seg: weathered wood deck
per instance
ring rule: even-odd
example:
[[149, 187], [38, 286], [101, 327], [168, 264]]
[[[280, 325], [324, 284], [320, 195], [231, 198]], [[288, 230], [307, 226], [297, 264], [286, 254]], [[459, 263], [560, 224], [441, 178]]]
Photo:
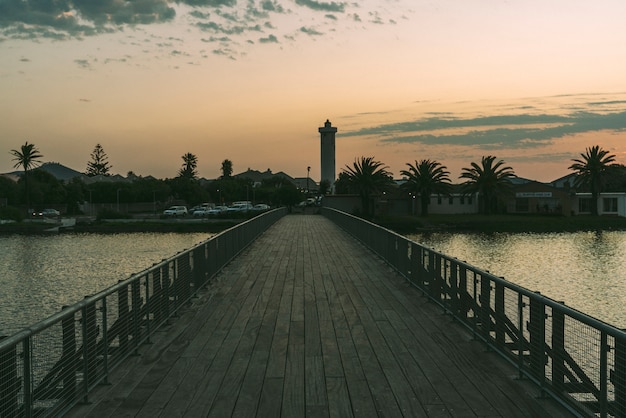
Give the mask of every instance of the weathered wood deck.
[[321, 216], [290, 215], [282, 219], [249, 247], [223, 271], [209, 288], [154, 338], [155, 344], [144, 346], [140, 357], [129, 358], [127, 365], [113, 372], [110, 386], [103, 386], [90, 395], [90, 404], [76, 406], [68, 416], [209, 417], [370, 417], [383, 416], [444, 417], [554, 417], [570, 415], [551, 400], [538, 398], [539, 390], [528, 382], [515, 380], [516, 373], [495, 354], [488, 351], [402, 278], [355, 240]]

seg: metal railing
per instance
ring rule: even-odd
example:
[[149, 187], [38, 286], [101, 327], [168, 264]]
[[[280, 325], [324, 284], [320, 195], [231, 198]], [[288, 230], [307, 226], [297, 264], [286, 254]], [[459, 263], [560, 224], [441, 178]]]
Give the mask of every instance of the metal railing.
[[323, 214], [375, 252], [416, 287], [472, 332], [473, 336], [482, 340], [516, 367], [520, 378], [528, 378], [538, 385], [541, 395], [550, 395], [579, 416], [626, 417], [626, 336], [625, 332], [556, 301], [529, 290], [461, 261], [421, 245], [382, 227], [337, 210], [324, 207]]
[[62, 415], [79, 402], [88, 402], [89, 393], [99, 384], [108, 383], [109, 373], [127, 357], [138, 352], [142, 344], [149, 342], [152, 334], [181, 308], [201, 288], [209, 283], [213, 277], [243, 249], [287, 212], [283, 207], [258, 216], [225, 231], [190, 249], [186, 250], [73, 305], [65, 307], [58, 313], [12, 336], [0, 340], [0, 417], [38, 417]]

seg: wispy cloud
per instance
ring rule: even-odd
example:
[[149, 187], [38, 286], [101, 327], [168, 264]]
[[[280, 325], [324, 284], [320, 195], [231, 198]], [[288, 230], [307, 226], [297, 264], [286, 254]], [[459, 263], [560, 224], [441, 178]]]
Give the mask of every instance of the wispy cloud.
[[[612, 100], [601, 102], [586, 102], [587, 111], [578, 111], [567, 114], [543, 113], [518, 113], [494, 116], [482, 116], [464, 117], [448, 112], [430, 113], [428, 117], [401, 122], [377, 125], [358, 129], [342, 133], [346, 137], [361, 137], [374, 138], [383, 143], [411, 143], [427, 145], [454, 145], [477, 146], [485, 150], [534, 148], [549, 145], [557, 139], [573, 135], [606, 130], [619, 132], [626, 131], [626, 100]], [[623, 105], [619, 111], [591, 111], [600, 104], [607, 106]], [[534, 110], [533, 106], [518, 106], [518, 110]]]
[[[394, 22], [394, 18], [402, 17], [402, 10], [385, 9], [384, 1], [366, 6], [355, 2], [307, 0], [154, 0], [128, 1], [96, 1], [74, 0], [52, 1], [30, 0], [0, 0], [0, 42], [12, 39], [32, 40], [47, 39], [60, 41], [90, 37], [125, 31], [129, 28], [146, 27], [151, 25], [167, 23], [187, 25], [193, 35], [193, 29], [212, 35], [201, 40], [216, 39], [229, 43], [228, 48], [233, 50], [255, 43], [252, 39], [258, 39], [259, 44], [278, 43], [280, 38], [295, 43], [299, 33], [315, 36], [321, 36], [338, 29], [327, 25], [352, 25], [362, 21], [354, 11], [358, 10], [368, 16], [367, 23], [374, 25]], [[323, 24], [327, 26], [323, 32], [316, 28]], [[281, 15], [292, 15], [293, 19], [283, 19]], [[263, 36], [249, 36], [255, 32]], [[306, 26], [302, 26], [303, 21], [307, 22]]]

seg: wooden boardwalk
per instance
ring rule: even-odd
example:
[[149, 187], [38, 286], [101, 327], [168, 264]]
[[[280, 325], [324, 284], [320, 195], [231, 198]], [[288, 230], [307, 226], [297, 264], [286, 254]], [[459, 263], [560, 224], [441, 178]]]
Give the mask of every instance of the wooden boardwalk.
[[153, 338], [154, 344], [142, 346], [141, 356], [131, 358], [110, 376], [111, 385], [98, 388], [90, 397], [89, 404], [76, 406], [68, 415], [72, 417], [333, 417], [564, 417], [571, 416], [552, 400], [539, 398], [539, 389], [528, 382], [515, 379], [516, 372], [495, 354], [486, 350], [457, 324], [368, 250], [325, 218], [315, 215], [289, 215], [282, 219], [239, 255], [191, 305]]

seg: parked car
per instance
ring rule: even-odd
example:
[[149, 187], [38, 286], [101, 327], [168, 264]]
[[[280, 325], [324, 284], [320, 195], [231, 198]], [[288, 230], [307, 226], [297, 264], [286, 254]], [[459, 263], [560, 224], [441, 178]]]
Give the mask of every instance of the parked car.
[[228, 207], [228, 212], [244, 212], [252, 209], [253, 207], [251, 203], [236, 203]]
[[46, 208], [48, 209], [44, 209], [41, 211], [33, 213], [33, 215], [37, 216], [48, 217], [55, 217], [60, 216], [60, 212], [57, 210], [50, 208]]
[[170, 208], [166, 209], [163, 213], [164, 215], [177, 217], [178, 216], [186, 216], [188, 212], [186, 207], [184, 206], [171, 206]]
[[270, 206], [266, 204], [257, 204], [251, 209], [254, 211], [262, 211], [269, 210], [270, 208]]
[[214, 215], [212, 216], [218, 215], [228, 210], [228, 207], [224, 206], [216, 206], [213, 208], [208, 210], [208, 215]]
[[207, 207], [201, 207], [197, 208], [191, 212], [194, 217], [205, 217], [209, 215], [211, 209]]

